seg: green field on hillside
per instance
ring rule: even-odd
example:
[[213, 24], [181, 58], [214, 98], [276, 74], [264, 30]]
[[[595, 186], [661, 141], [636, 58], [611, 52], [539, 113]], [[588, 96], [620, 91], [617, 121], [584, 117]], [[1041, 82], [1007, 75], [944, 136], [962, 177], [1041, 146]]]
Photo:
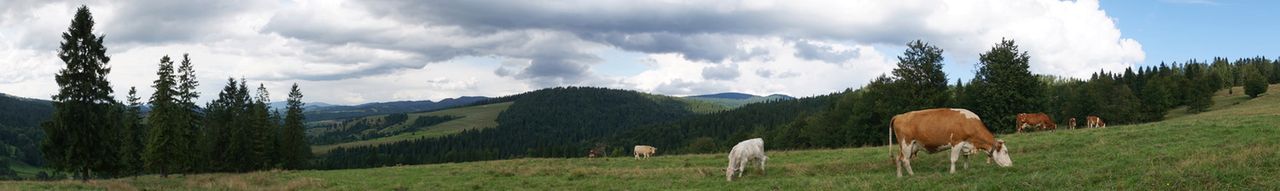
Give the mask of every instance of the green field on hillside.
[[[723, 170], [727, 162], [725, 153], [713, 154], [663, 156], [660, 149], [657, 157], [641, 161], [626, 157], [600, 159], [527, 159], [321, 171], [273, 171], [236, 174], [203, 174], [165, 178], [146, 176], [84, 182], [72, 181], [42, 182], [0, 182], [0, 190], [95, 189], [128, 190], [206, 189], [210, 190], [243, 189], [409, 190], [713, 190], [1004, 190], [1280, 190], [1280, 106], [1280, 96], [1266, 95], [1260, 98], [1225, 104], [1207, 113], [1180, 116], [1165, 121], [1134, 125], [1114, 125], [1104, 129], [1063, 130], [999, 136], [1008, 142], [1014, 167], [1001, 168], [985, 163], [986, 156], [969, 157], [970, 168], [947, 175], [947, 153], [925, 154], [914, 160], [916, 176], [896, 178], [887, 147], [784, 151], [771, 151], [766, 176], [753, 167], [747, 169], [744, 177], [726, 183]], [[1272, 86], [1270, 92], [1276, 93], [1280, 86]]]
[[[420, 116], [460, 116], [461, 118], [430, 126], [425, 127], [418, 131], [373, 139], [327, 145], [320, 145], [312, 146], [312, 153], [323, 154], [337, 147], [347, 147], [373, 145], [382, 144], [414, 139], [432, 137], [437, 137], [461, 132], [468, 129], [479, 129], [497, 127], [496, 120], [499, 114], [510, 106], [512, 102], [492, 104], [457, 108], [431, 112], [409, 114], [411, 120], [386, 129], [385, 131], [401, 128], [408, 128], [408, 124], [413, 124], [413, 120]], [[384, 115], [365, 117], [383, 117]]]

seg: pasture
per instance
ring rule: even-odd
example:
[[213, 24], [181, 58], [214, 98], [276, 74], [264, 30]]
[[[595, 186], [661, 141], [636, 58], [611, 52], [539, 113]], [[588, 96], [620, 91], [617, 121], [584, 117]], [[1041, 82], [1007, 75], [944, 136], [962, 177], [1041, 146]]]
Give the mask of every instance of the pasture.
[[1280, 189], [1280, 111], [1280, 96], [1264, 96], [1255, 99], [1232, 102], [1206, 113], [1176, 116], [1165, 121], [1133, 125], [1110, 125], [1104, 129], [1085, 129], [1048, 131], [997, 136], [1008, 142], [1014, 167], [1001, 168], [985, 163], [986, 156], [975, 155], [969, 158], [970, 167], [947, 175], [947, 153], [923, 154], [912, 162], [917, 175], [897, 178], [888, 147], [879, 147], [785, 151], [769, 150], [768, 174], [764, 176], [753, 166], [733, 182], [725, 182], [726, 153], [665, 156], [661, 151], [653, 158], [638, 161], [630, 157], [554, 159], [527, 159], [321, 171], [268, 171], [237, 174], [201, 174], [169, 177], [146, 176], [84, 182], [72, 181], [41, 182], [23, 181], [0, 182], [0, 190], [97, 189], [124, 190], [166, 190], [178, 188], [204, 190], [247, 189], [285, 190], [296, 189], [345, 190], [645, 190], [918, 190], [1271, 190]]

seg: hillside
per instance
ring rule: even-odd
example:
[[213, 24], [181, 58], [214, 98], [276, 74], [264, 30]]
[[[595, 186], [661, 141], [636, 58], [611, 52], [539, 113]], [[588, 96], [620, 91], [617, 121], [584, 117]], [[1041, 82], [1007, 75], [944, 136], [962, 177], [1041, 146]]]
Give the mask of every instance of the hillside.
[[[341, 143], [337, 144], [317, 145], [312, 146], [313, 153], [324, 154], [330, 150], [337, 147], [349, 147], [375, 145], [401, 141], [422, 138], [430, 138], [459, 133], [465, 130], [470, 130], [497, 127], [496, 119], [500, 113], [511, 106], [511, 102], [456, 108], [430, 112], [414, 113], [408, 114], [410, 120], [387, 127], [388, 131], [392, 129], [411, 128], [416, 129], [412, 131], [395, 135], [372, 139]], [[429, 126], [416, 127], [412, 126], [417, 120], [424, 116], [456, 117], [458, 118]], [[358, 120], [373, 120], [387, 116], [387, 115], [365, 117]], [[311, 130], [316, 130], [323, 131], [325, 128], [314, 128]]]
[[0, 180], [7, 174], [2, 168], [6, 166], [14, 171], [17, 176], [24, 177], [33, 177], [38, 170], [36, 166], [43, 165], [44, 161], [39, 145], [44, 138], [44, 133], [39, 124], [49, 119], [54, 109], [50, 101], [18, 97], [0, 93], [0, 163], [6, 163], [0, 165]]
[[[105, 188], [110, 189], [271, 189], [392, 190], [398, 189], [479, 190], [577, 190], [600, 189], [660, 190], [679, 189], [713, 190], [802, 189], [827, 190], [946, 190], [954, 189], [993, 190], [1007, 189], [1050, 190], [1280, 190], [1280, 179], [1273, 178], [1280, 166], [1280, 141], [1271, 136], [1280, 133], [1280, 96], [1267, 95], [1259, 98], [1225, 106], [1218, 110], [1146, 124], [1113, 126], [1105, 129], [1064, 130], [1000, 136], [1010, 144], [1014, 167], [999, 168], [983, 162], [984, 156], [969, 158], [971, 168], [958, 170], [958, 174], [946, 174], [946, 153], [923, 154], [915, 160], [916, 176], [899, 178], [894, 175], [895, 167], [885, 158], [889, 151], [887, 147], [784, 151], [769, 151], [768, 175], [760, 175], [754, 167], [747, 170], [745, 177], [731, 182], [724, 182], [725, 153], [665, 156], [660, 149], [658, 157], [645, 160], [637, 160], [625, 157], [602, 159], [526, 159], [344, 170], [265, 172], [238, 174], [207, 174], [165, 179], [154, 176], [95, 181], [86, 184], [73, 181], [47, 182], [2, 182], [0, 189], [32, 190]], [[1271, 86], [1270, 92], [1280, 91], [1280, 86]]]

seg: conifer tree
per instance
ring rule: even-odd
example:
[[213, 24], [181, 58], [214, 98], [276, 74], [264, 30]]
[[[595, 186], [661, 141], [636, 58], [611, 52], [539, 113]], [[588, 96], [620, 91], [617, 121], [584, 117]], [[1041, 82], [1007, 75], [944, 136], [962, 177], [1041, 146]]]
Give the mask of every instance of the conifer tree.
[[152, 87], [156, 89], [150, 100], [152, 108], [148, 118], [149, 129], [146, 147], [143, 156], [146, 168], [154, 172], [158, 172], [163, 178], [171, 173], [183, 171], [188, 164], [185, 160], [189, 153], [186, 149], [189, 142], [185, 137], [188, 124], [187, 118], [189, 114], [185, 112], [185, 108], [180, 102], [181, 96], [177, 90], [173, 63], [167, 55], [161, 59], [157, 73], [158, 79], [154, 81]]
[[181, 109], [178, 115], [183, 115], [181, 121], [186, 122], [180, 125], [185, 129], [181, 137], [188, 142], [183, 149], [184, 154], [183, 158], [177, 160], [184, 162], [184, 167], [183, 171], [188, 172], [194, 171], [202, 165], [197, 159], [201, 152], [198, 146], [200, 128], [201, 124], [199, 108], [194, 101], [199, 97], [199, 93], [195, 90], [199, 84], [195, 74], [194, 67], [188, 54], [183, 54], [183, 59], [177, 69], [176, 74], [177, 81], [176, 100]]
[[141, 98], [137, 96], [136, 87], [131, 87], [126, 98], [128, 106], [126, 106], [122, 121], [123, 122], [121, 138], [123, 138], [120, 151], [121, 157], [121, 162], [124, 163], [123, 172], [127, 175], [136, 175], [142, 172], [143, 168], [143, 163], [141, 155], [143, 153], [146, 132], [142, 122], [141, 107], [142, 107]]
[[93, 35], [94, 20], [87, 6], [81, 6], [77, 11], [67, 31], [62, 34], [62, 42], [57, 56], [65, 63], [65, 67], [56, 74], [55, 79], [59, 87], [58, 93], [52, 97], [55, 110], [49, 121], [42, 125], [46, 136], [41, 146], [42, 153], [51, 168], [72, 172], [84, 182], [91, 176], [90, 172], [112, 172], [120, 163], [118, 159], [119, 155], [114, 135], [118, 132], [118, 116], [106, 115], [118, 111], [117, 104], [112, 95], [112, 88], [106, 78], [110, 71], [108, 64], [110, 58], [105, 55], [106, 49], [103, 45], [104, 36]]
[[302, 123], [304, 119], [303, 112], [304, 103], [302, 101], [303, 96], [296, 82], [292, 86], [288, 97], [286, 115], [284, 121], [284, 126], [282, 132], [281, 143], [283, 166], [288, 169], [299, 169], [305, 166], [308, 159], [311, 155], [310, 149], [305, 136], [305, 130]]

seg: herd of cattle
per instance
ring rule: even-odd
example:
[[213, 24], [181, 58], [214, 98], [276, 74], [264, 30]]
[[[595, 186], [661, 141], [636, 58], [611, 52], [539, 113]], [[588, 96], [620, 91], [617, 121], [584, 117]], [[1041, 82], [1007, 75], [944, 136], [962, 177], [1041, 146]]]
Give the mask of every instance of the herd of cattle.
[[[1016, 116], [1017, 125], [1016, 132], [1020, 133], [1029, 126], [1035, 126], [1042, 130], [1055, 130], [1056, 126], [1051, 117], [1043, 113], [1021, 113]], [[1086, 127], [1091, 128], [1105, 128], [1105, 124], [1100, 117], [1090, 115], [1086, 117]], [[1075, 129], [1077, 125], [1077, 121], [1075, 117], [1069, 118], [1068, 123], [1070, 128]]]
[[[955, 173], [955, 163], [979, 151], [987, 155], [989, 164], [993, 162], [1000, 167], [1012, 167], [1012, 161], [1008, 154], [1008, 145], [1002, 140], [996, 138], [987, 128], [978, 115], [966, 109], [950, 108], [939, 108], [914, 111], [897, 115], [891, 118], [889, 132], [889, 144], [892, 148], [896, 139], [899, 146], [899, 153], [890, 152], [890, 157], [897, 167], [897, 176], [902, 177], [902, 168], [906, 168], [908, 175], [914, 175], [910, 162], [922, 149], [928, 153], [933, 153], [950, 150], [950, 173]], [[725, 170], [726, 180], [731, 181], [736, 176], [740, 177], [744, 169], [753, 161], [759, 162], [760, 174], [764, 174], [765, 163], [768, 159], [764, 152], [764, 143], [762, 138], [754, 138], [740, 142], [733, 147], [728, 156], [728, 166]], [[1043, 130], [1054, 130], [1057, 126], [1050, 117], [1043, 113], [1023, 113], [1016, 116], [1017, 132], [1021, 133], [1025, 127], [1035, 126]], [[656, 153], [657, 148], [647, 145], [636, 145], [632, 151], [636, 159], [648, 158]], [[1086, 128], [1105, 128], [1105, 123], [1098, 116], [1086, 116]], [[603, 153], [603, 146], [598, 145], [589, 152], [589, 157], [596, 157]], [[1068, 122], [1070, 129], [1076, 129], [1076, 118], [1069, 118]], [[967, 159], [963, 164], [964, 168], [968, 168]]]

